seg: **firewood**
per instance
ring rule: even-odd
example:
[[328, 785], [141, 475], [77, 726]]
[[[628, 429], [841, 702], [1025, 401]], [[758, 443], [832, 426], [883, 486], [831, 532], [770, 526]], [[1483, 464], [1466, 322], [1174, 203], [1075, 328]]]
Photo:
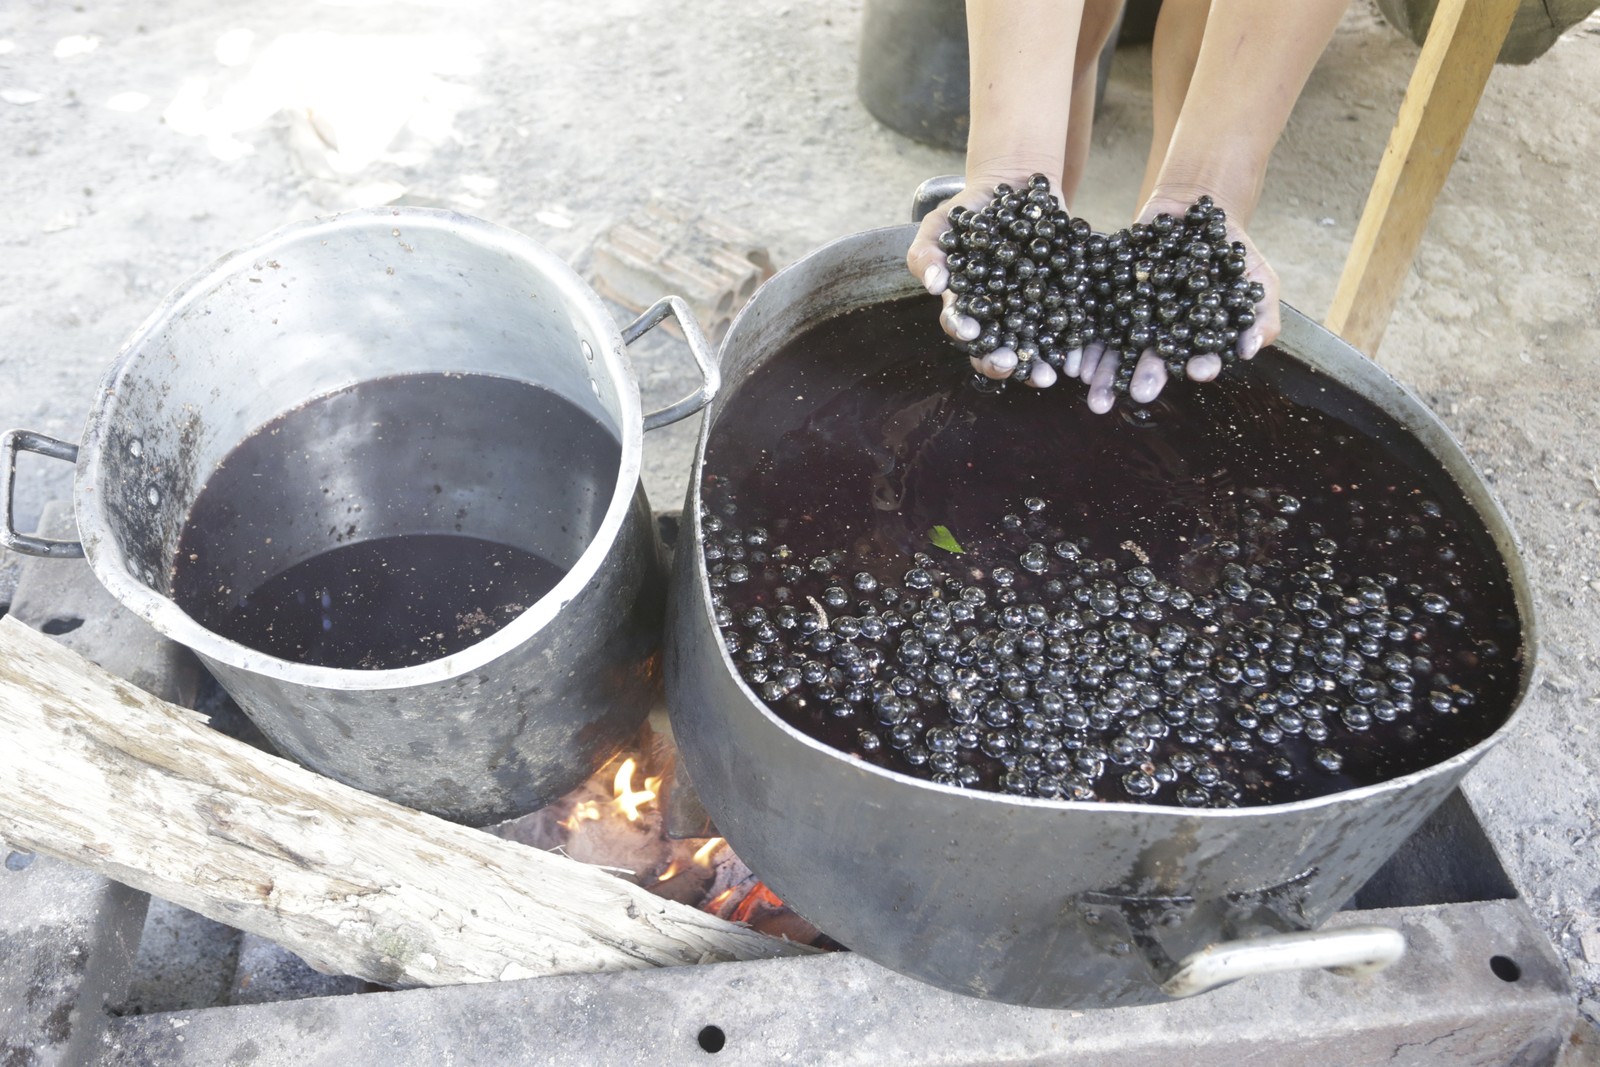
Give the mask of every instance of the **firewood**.
[[794, 955], [812, 951], [660, 898], [597, 869], [396, 805], [240, 743], [209, 728], [204, 717], [150, 695], [9, 618], [0, 619], [0, 837], [10, 844], [72, 862], [220, 921], [279, 943], [323, 970], [396, 986], [436, 985]]
[[1489, 76], [1521, 4], [1516, 0], [1446, 0], [1428, 5], [1432, 21], [1371, 187], [1324, 325], [1371, 357], [1376, 353], [1415, 258], [1438, 195], [1446, 181], [1471, 122]]

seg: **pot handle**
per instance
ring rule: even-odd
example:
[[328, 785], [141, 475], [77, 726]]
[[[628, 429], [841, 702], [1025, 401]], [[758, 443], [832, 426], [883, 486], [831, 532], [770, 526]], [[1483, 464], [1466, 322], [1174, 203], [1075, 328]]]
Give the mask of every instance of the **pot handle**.
[[643, 415], [643, 429], [648, 431], [674, 423], [701, 410], [714, 398], [720, 386], [720, 371], [706, 338], [685, 301], [675, 295], [662, 298], [621, 331], [624, 345], [629, 345], [660, 323], [670, 314], [676, 321], [703, 378], [699, 389], [669, 406]]
[[911, 222], [920, 223], [925, 216], [945, 200], [961, 192], [966, 187], [963, 175], [944, 175], [930, 178], [921, 183], [913, 194], [911, 210]]
[[26, 430], [12, 430], [0, 435], [0, 546], [25, 555], [55, 558], [82, 558], [85, 550], [80, 542], [49, 539], [19, 532], [15, 529], [14, 506], [14, 489], [17, 455], [23, 451], [70, 462], [76, 462], [79, 446]]
[[1352, 978], [1378, 972], [1398, 960], [1405, 951], [1405, 940], [1398, 930], [1383, 926], [1365, 925], [1219, 942], [1191, 954], [1180, 963], [1176, 972], [1161, 985], [1161, 992], [1172, 998], [1189, 997], [1242, 978], [1293, 970], [1321, 968]]

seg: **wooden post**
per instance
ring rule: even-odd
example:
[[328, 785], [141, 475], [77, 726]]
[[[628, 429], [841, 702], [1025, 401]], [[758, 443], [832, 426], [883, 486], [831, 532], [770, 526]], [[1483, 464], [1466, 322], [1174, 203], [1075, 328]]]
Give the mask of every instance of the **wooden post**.
[[1440, 0], [1366, 203], [1326, 321], [1328, 328], [1368, 355], [1375, 355], [1430, 217], [1435, 198], [1445, 182], [1521, 0]]
[[801, 954], [813, 951], [660, 898], [592, 867], [414, 811], [333, 781], [216, 733], [199, 714], [161, 701], [9, 618], [0, 618], [0, 837], [11, 845], [64, 859], [287, 947], [322, 969], [391, 985], [435, 985]]

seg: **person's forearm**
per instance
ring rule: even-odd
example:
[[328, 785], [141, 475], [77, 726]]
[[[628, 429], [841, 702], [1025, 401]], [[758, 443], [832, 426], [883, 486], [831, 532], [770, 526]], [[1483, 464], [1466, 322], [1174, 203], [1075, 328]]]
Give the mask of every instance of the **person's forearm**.
[[1348, 4], [1347, 0], [1213, 0], [1194, 72], [1154, 189], [1155, 196], [1191, 201], [1204, 192], [1213, 196], [1240, 224], [1247, 222], [1256, 205], [1267, 161], [1310, 74]]
[[968, 179], [1016, 180], [1038, 171], [1059, 183], [1069, 122], [1076, 50], [1083, 9], [1083, 0], [967, 0], [970, 76], [970, 125], [967, 152]]

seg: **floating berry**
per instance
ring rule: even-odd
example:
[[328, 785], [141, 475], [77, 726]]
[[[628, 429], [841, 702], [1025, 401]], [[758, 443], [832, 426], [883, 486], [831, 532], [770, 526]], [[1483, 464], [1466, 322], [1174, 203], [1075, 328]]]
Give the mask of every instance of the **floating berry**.
[[1316, 496], [1246, 486], [1238, 490], [1239, 524], [1230, 536], [1193, 549], [1190, 569], [1176, 570], [1126, 542], [1112, 555], [1077, 534], [1044, 496], [1026, 496], [986, 531], [962, 535], [962, 554], [916, 550], [899, 566], [883, 567], [829, 546], [770, 546], [768, 530], [705, 517], [703, 555], [727, 654], [752, 693], [793, 725], [874, 764], [951, 788], [978, 789], [1049, 800], [1138, 802], [1190, 807], [1269, 803], [1332, 791], [1370, 774], [1371, 752], [1468, 717], [1479, 698], [1461, 672], [1486, 659], [1509, 666], [1505, 648], [1480, 633], [1457, 636], [1469, 622], [1450, 603], [1470, 599], [1361, 569], [1355, 537], [1330, 538]]

